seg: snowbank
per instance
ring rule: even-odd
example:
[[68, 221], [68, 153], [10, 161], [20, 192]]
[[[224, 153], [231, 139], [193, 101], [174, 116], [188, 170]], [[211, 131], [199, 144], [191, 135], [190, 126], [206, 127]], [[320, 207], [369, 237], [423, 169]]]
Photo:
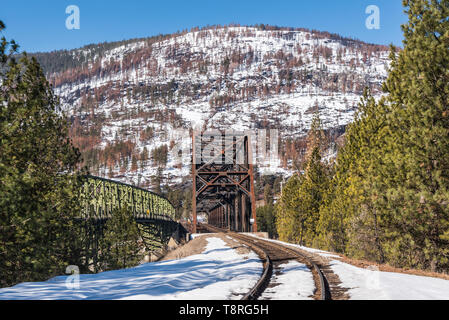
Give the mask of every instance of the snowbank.
[[224, 241], [218, 238], [207, 238], [208, 243], [205, 250], [202, 254], [193, 255], [182, 259], [143, 264], [133, 268], [104, 272], [97, 274], [83, 274], [79, 276], [79, 289], [71, 289], [66, 286], [67, 276], [59, 276], [44, 282], [32, 282], [22, 283], [12, 287], [0, 289], [0, 299], [54, 299], [58, 300], [75, 299], [94, 299], [98, 300], [115, 299], [206, 299], [210, 300], [233, 299], [239, 299], [257, 282], [263, 269], [262, 263], [256, 254], [252, 252], [245, 255], [238, 254], [234, 249], [228, 247]]

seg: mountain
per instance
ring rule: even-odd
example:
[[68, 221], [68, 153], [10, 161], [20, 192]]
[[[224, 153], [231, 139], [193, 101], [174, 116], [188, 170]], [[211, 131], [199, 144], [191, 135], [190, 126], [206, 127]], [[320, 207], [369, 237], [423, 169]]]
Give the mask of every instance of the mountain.
[[[192, 127], [242, 130], [251, 129], [279, 129], [281, 158], [276, 172], [287, 174], [296, 167], [303, 154], [304, 136], [308, 129], [314, 112], [318, 110], [330, 141], [329, 159], [335, 151], [335, 142], [352, 118], [364, 87], [369, 87], [375, 96], [381, 96], [381, 85], [387, 75], [389, 47], [366, 43], [326, 32], [294, 28], [283, 28], [264, 25], [248, 26], [231, 25], [199, 28], [167, 35], [109, 43], [94, 44], [78, 49], [35, 54], [72, 122], [70, 135], [81, 150], [92, 173], [147, 187], [161, 179], [168, 183], [178, 183], [189, 176], [190, 156], [184, 155], [183, 165], [177, 165], [172, 155], [167, 153], [175, 143], [172, 134], [175, 129], [188, 129]], [[183, 133], [184, 143], [190, 143], [190, 137]]]

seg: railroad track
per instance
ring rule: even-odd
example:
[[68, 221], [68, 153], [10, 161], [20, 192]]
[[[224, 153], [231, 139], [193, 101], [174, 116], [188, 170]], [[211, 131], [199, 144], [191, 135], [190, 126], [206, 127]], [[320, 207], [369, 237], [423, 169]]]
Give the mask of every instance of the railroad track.
[[244, 300], [256, 300], [264, 291], [270, 283], [274, 267], [284, 262], [291, 260], [295, 260], [304, 264], [311, 270], [315, 284], [316, 290], [313, 298], [320, 300], [332, 300], [331, 290], [325, 274], [321, 269], [321, 265], [303, 252], [280, 244], [246, 235], [225, 230], [208, 225], [201, 225], [207, 230], [211, 232], [225, 233], [232, 238], [246, 245], [256, 252], [262, 260], [264, 265], [264, 270], [261, 277], [254, 287], [241, 299]]

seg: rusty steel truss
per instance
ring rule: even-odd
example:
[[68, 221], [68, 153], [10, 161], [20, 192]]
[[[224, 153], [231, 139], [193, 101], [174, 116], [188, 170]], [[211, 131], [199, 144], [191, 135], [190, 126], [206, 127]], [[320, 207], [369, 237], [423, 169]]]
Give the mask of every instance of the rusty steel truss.
[[197, 229], [197, 214], [202, 213], [207, 215], [209, 224], [234, 231], [241, 232], [257, 232], [256, 215], [256, 203], [254, 185], [254, 171], [252, 161], [251, 139], [249, 134], [238, 132], [226, 132], [214, 131], [212, 132], [194, 132], [192, 136], [193, 155], [192, 160], [193, 191], [192, 204], [194, 233]]

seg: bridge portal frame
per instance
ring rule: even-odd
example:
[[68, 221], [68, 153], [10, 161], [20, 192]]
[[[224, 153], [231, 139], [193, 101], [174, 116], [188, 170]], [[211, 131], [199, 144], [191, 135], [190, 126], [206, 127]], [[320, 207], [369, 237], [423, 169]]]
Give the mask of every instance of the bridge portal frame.
[[249, 232], [257, 232], [255, 191], [254, 182], [254, 169], [252, 161], [252, 154], [251, 135], [244, 132], [233, 132], [210, 131], [202, 132], [194, 131], [192, 135], [192, 173], [193, 187], [192, 200], [193, 232], [197, 233], [197, 214], [201, 212], [208, 214], [208, 223], [217, 226], [234, 231]]

